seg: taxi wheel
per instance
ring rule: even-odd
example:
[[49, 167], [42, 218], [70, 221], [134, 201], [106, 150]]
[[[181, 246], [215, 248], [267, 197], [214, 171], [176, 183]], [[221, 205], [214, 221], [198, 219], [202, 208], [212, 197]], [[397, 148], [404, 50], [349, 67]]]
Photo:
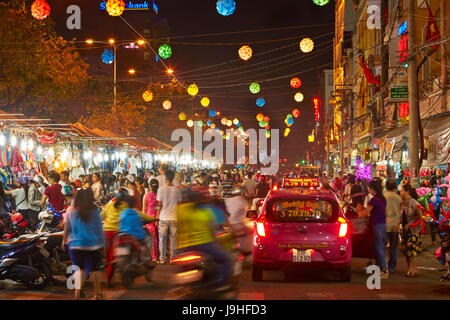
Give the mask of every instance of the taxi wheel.
[[339, 278], [341, 282], [350, 282], [351, 280], [351, 267], [349, 266], [339, 270]]
[[263, 280], [263, 269], [255, 266], [256, 265], [253, 265], [252, 272], [252, 280], [258, 282], [259, 282]]

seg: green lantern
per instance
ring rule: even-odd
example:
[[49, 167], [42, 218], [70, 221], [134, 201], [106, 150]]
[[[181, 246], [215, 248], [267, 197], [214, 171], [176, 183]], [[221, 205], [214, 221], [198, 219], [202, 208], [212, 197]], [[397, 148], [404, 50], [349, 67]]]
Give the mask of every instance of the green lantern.
[[260, 85], [257, 83], [255, 82], [250, 85], [249, 89], [251, 93], [256, 94], [260, 92]]
[[264, 121], [260, 121], [259, 124], [260, 127], [265, 127], [265, 122]]
[[313, 3], [319, 6], [323, 6], [329, 3], [329, 0], [313, 0]]
[[170, 45], [166, 44], [164, 44], [160, 46], [158, 52], [159, 56], [163, 59], [167, 59], [171, 57], [172, 53], [172, 49], [171, 49]]

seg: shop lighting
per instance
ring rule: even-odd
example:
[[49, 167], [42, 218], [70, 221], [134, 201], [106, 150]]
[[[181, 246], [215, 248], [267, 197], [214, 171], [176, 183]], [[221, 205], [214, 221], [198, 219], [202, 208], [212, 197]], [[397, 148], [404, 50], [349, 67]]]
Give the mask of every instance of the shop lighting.
[[92, 151], [90, 151], [92, 150], [88, 151], [88, 158], [92, 158]]
[[22, 151], [26, 151], [27, 147], [27, 142], [26, 140], [22, 140], [21, 143], [21, 149]]
[[104, 157], [104, 161], [107, 162], [109, 161], [109, 158], [107, 154], [105, 154]]
[[389, 165], [392, 166], [394, 165], [394, 162], [391, 158], [389, 161]]
[[55, 161], [54, 166], [57, 170], [58, 169], [60, 165], [58, 161]]
[[27, 144], [28, 151], [32, 151], [34, 148], [34, 142], [31, 138], [29, 141], [28, 139], [28, 146]]
[[89, 157], [87, 151], [86, 153], [85, 151], [83, 156], [86, 161]]
[[3, 146], [5, 145], [6, 141], [6, 139], [4, 135], [2, 134], [0, 137], [0, 145]]
[[76, 167], [77, 162], [76, 161], [74, 158], [72, 161], [72, 167]]
[[17, 140], [16, 136], [13, 135], [11, 138], [11, 146], [15, 147], [17, 144]]

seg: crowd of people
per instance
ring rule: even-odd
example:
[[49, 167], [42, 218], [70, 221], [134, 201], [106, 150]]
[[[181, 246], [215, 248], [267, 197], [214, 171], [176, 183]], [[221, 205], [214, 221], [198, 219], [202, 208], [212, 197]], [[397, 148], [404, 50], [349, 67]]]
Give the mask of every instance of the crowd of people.
[[[102, 275], [99, 271], [105, 269], [105, 282], [108, 287], [113, 287], [114, 263], [114, 238], [121, 232], [131, 235], [146, 248], [151, 263], [160, 264], [170, 263], [177, 252], [193, 248], [211, 255], [221, 267], [217, 285], [218, 290], [223, 289], [231, 272], [231, 258], [228, 253], [217, 246], [211, 233], [211, 225], [219, 226], [228, 225], [237, 235], [245, 229], [244, 219], [248, 210], [256, 207], [255, 201], [265, 198], [270, 189], [287, 177], [304, 177], [300, 171], [281, 171], [276, 176], [262, 176], [257, 171], [247, 170], [172, 170], [164, 163], [157, 171], [138, 176], [124, 172], [116, 176], [110, 173], [95, 173], [72, 180], [68, 171], [50, 172], [47, 177], [36, 176], [30, 181], [25, 178], [20, 178], [16, 189], [5, 190], [0, 182], [0, 200], [5, 211], [8, 195], [14, 198], [16, 209], [33, 225], [38, 222], [38, 213], [49, 205], [60, 211], [65, 210], [63, 247], [67, 249], [74, 265], [79, 267], [79, 275], [83, 281], [92, 273], [98, 299], [103, 298], [101, 289]], [[404, 242], [403, 251], [408, 263], [407, 277], [417, 276], [416, 258], [421, 252], [421, 225], [417, 223], [422, 215], [416, 192], [409, 183], [400, 184], [383, 176], [368, 181], [349, 174], [330, 180], [324, 175], [320, 175], [321, 189], [334, 191], [339, 198], [349, 203], [358, 216], [369, 217], [375, 251], [376, 263], [381, 269], [383, 278], [396, 271], [400, 241]], [[147, 244], [143, 224], [151, 236], [151, 245]], [[75, 289], [75, 299], [83, 297], [83, 291]], [[389, 262], [385, 261], [385, 247], [389, 245]], [[250, 251], [251, 243], [241, 243]], [[207, 193], [208, 201], [201, 200]]]

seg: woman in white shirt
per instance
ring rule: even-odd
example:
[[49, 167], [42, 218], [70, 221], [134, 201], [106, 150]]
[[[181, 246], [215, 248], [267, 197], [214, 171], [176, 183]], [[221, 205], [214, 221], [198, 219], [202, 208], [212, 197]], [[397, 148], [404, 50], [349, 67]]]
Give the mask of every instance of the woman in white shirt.
[[5, 190], [5, 194], [11, 195], [15, 200], [16, 207], [16, 211], [21, 213], [28, 223], [32, 225], [37, 221], [37, 217], [33, 217], [29, 215], [28, 193], [29, 185], [29, 181], [28, 177], [20, 177], [18, 180], [19, 188], [12, 190]]

